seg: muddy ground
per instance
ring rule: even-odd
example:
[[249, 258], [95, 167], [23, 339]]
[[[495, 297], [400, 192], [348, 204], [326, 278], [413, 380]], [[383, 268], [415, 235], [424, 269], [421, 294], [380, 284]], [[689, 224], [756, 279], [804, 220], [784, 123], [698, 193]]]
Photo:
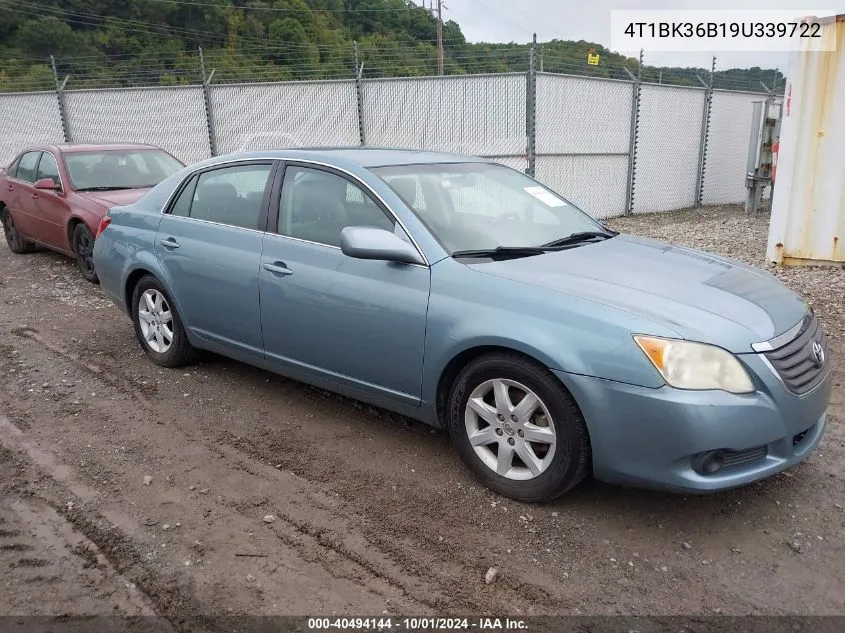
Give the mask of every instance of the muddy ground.
[[[504, 499], [477, 485], [452, 452], [446, 433], [219, 357], [205, 355], [198, 365], [182, 370], [162, 370], [144, 359], [128, 319], [105, 299], [99, 288], [82, 280], [69, 259], [47, 252], [15, 256], [2, 244], [0, 254], [0, 614], [160, 614], [180, 630], [188, 616], [230, 614], [717, 614], [845, 614], [845, 391], [841, 359], [845, 357], [845, 270], [835, 269], [778, 273], [787, 283], [807, 295], [823, 319], [837, 362], [829, 431], [809, 461], [787, 473], [742, 489], [705, 497], [687, 497], [588, 483], [551, 505], [531, 506]], [[609, 225], [707, 248], [762, 263], [767, 218], [749, 219], [734, 210], [709, 210], [705, 215], [690, 213], [620, 219]], [[489, 567], [499, 569], [498, 582], [484, 584]]]

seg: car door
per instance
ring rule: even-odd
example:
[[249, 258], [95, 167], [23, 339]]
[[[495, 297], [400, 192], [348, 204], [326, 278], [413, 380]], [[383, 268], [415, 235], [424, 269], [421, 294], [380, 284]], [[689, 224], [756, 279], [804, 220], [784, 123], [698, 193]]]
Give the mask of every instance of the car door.
[[264, 225], [266, 221], [266, 210], [275, 164], [271, 161], [254, 161], [211, 167], [194, 174], [185, 181], [164, 213], [158, 229], [155, 249], [164, 275], [185, 326], [193, 336], [202, 339], [204, 347], [247, 361], [263, 358], [258, 286], [258, 273]]
[[401, 233], [391, 213], [373, 198], [364, 185], [339, 172], [320, 167], [291, 163], [285, 169], [281, 193], [271, 203], [271, 220], [264, 241], [259, 272], [262, 328], [267, 359], [281, 366], [305, 372], [321, 380], [409, 405], [418, 406], [420, 398], [427, 308], [430, 288], [429, 267], [346, 257], [339, 247], [341, 230], [346, 226], [374, 226]]
[[35, 195], [36, 191], [33, 185], [36, 178], [38, 164], [42, 151], [31, 151], [23, 154], [18, 162], [17, 168], [14, 178], [9, 177], [7, 183], [7, 203], [19, 232], [26, 238], [41, 241], [42, 237], [38, 231], [39, 226], [35, 210]]
[[33, 203], [33, 222], [42, 242], [46, 245], [68, 251], [70, 247], [66, 229], [69, 213], [69, 207], [66, 198], [56, 159], [50, 152], [44, 150], [38, 164], [35, 181], [45, 178], [49, 178], [62, 188], [54, 191], [33, 189], [32, 199]]

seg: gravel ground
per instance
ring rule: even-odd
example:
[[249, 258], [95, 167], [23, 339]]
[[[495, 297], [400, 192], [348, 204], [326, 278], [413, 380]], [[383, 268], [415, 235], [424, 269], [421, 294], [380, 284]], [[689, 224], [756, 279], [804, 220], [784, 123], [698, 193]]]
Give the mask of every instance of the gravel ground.
[[[140, 352], [128, 319], [106, 301], [99, 288], [82, 281], [70, 260], [47, 252], [17, 257], [0, 245], [0, 481], [0, 564], [6, 589], [0, 591], [0, 613], [159, 613], [181, 631], [190, 630], [186, 617], [214, 614], [628, 614], [632, 615], [747, 614], [845, 614], [845, 439], [842, 376], [845, 270], [830, 268], [773, 271], [815, 306], [830, 337], [836, 365], [829, 431], [809, 461], [787, 473], [735, 491], [701, 497], [687, 497], [587, 483], [558, 502], [536, 507], [504, 499], [475, 484], [453, 453], [446, 435], [400, 417], [220, 357], [207, 356], [196, 366], [176, 371], [155, 367]], [[609, 220], [614, 228], [717, 252], [761, 266], [768, 218], [726, 208]], [[495, 582], [484, 582], [493, 566]]]

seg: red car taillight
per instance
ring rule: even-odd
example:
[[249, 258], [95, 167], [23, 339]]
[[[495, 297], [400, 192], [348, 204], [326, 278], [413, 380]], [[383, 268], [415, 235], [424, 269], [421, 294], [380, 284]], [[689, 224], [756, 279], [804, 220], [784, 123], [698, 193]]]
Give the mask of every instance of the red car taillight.
[[100, 235], [109, 225], [111, 221], [111, 216], [106, 215], [101, 218], [96, 232], [95, 239], [100, 236]]

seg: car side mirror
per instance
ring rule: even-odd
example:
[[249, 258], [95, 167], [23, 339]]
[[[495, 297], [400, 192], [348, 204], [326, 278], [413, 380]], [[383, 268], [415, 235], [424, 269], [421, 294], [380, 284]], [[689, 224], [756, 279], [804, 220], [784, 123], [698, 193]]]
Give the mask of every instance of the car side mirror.
[[347, 227], [342, 230], [340, 237], [340, 244], [342, 252], [347, 256], [359, 259], [379, 260], [410, 264], [416, 264], [425, 265], [424, 261], [414, 246], [398, 237], [393, 233], [383, 229], [367, 227]]
[[42, 178], [34, 183], [34, 188], [41, 190], [59, 190], [60, 186], [51, 178]]

